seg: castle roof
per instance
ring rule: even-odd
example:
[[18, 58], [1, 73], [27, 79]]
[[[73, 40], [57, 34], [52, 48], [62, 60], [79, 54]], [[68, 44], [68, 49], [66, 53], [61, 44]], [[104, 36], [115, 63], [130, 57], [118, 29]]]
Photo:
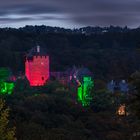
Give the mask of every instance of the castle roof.
[[89, 69], [85, 67], [78, 68], [74, 66], [73, 68], [70, 68], [66, 71], [72, 76], [76, 75], [74, 76], [76, 76], [78, 80], [82, 82], [83, 78], [84, 77], [88, 76], [93, 77], [93, 75]]
[[29, 59], [33, 57], [34, 56], [47, 56], [48, 54], [46, 50], [46, 49], [39, 47], [41, 46], [37, 46], [33, 48], [32, 48], [26, 56], [27, 56], [27, 59]]

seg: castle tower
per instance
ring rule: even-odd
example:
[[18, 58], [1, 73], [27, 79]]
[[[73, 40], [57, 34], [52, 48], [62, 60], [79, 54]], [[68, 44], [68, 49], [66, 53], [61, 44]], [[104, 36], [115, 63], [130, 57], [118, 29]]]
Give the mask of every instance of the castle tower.
[[43, 86], [49, 78], [49, 57], [45, 51], [40, 48], [40, 46], [36, 46], [38, 47], [33, 48], [26, 57], [25, 68], [25, 74], [30, 83], [30, 86]]

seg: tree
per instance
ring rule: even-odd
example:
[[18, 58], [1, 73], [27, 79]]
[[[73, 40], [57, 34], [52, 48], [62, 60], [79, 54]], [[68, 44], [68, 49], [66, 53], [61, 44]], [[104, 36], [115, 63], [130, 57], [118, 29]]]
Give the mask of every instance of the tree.
[[4, 101], [1, 99], [0, 100], [0, 140], [16, 140], [15, 135], [15, 128], [9, 128], [9, 119], [8, 121], [9, 113], [9, 108], [6, 108], [5, 105]]
[[14, 91], [19, 92], [24, 91], [30, 89], [30, 85], [28, 80], [27, 79], [27, 78], [23, 79], [17, 79], [15, 83], [15, 87]]
[[132, 96], [130, 100], [130, 107], [132, 112], [140, 119], [140, 101], [139, 103], [140, 99], [140, 72], [135, 72], [135, 73], [131, 75], [131, 82], [133, 86], [133, 90], [134, 88]]
[[105, 111], [112, 112], [114, 113], [117, 106], [116, 105], [114, 95], [111, 93], [110, 93], [103, 89], [104, 90], [99, 90], [95, 92], [94, 92], [92, 104], [92, 107], [95, 112], [100, 112]]

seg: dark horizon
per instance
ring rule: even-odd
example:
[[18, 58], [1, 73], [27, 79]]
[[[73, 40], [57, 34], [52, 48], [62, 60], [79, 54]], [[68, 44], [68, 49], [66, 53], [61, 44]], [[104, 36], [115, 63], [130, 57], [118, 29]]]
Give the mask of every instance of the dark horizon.
[[134, 27], [130, 27], [126, 25], [124, 26], [113, 25], [105, 26], [87, 26], [75, 27], [71, 28], [59, 26], [54, 26], [41, 24], [39, 25], [26, 25], [18, 27], [9, 27], [11, 26], [7, 27], [9, 26], [5, 27], [1, 27], [0, 25], [0, 29], [10, 28], [11, 29], [17, 29], [24, 28], [29, 26], [36, 27], [36, 26], [39, 27], [43, 26], [48, 27], [55, 28], [70, 29], [70, 30], [79, 29], [90, 27], [91, 28], [99, 28], [97, 27], [102, 28], [107, 28], [114, 27], [114, 28], [118, 27], [123, 29], [124, 28], [130, 29], [131, 30], [140, 28], [140, 26]]

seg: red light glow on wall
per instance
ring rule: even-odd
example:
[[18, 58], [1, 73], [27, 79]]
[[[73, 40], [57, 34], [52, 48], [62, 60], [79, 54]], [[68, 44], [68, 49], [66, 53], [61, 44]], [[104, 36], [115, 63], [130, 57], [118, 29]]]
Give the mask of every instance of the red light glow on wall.
[[26, 76], [30, 83], [30, 86], [43, 86], [49, 78], [49, 56], [32, 56], [34, 57], [30, 60], [26, 59], [25, 66], [25, 70]]

